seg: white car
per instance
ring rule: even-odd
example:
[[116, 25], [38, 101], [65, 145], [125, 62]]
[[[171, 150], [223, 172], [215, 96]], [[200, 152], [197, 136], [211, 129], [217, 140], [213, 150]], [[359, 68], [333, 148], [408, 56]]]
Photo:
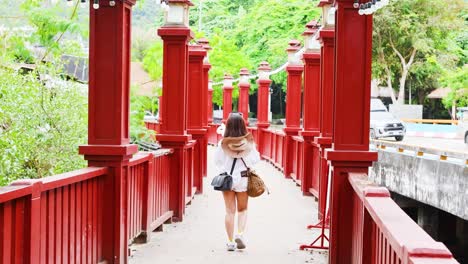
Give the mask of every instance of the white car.
[[402, 122], [394, 117], [387, 109], [383, 103], [379, 99], [373, 98], [371, 100], [370, 127], [370, 137], [373, 139], [377, 139], [387, 137], [394, 137], [396, 141], [403, 141], [406, 131], [406, 129]]
[[159, 117], [159, 113], [155, 115], [154, 115], [150, 112], [149, 111], [145, 111], [144, 119], [142, 120], [147, 121], [158, 121]]
[[459, 132], [463, 138], [465, 143], [468, 144], [468, 107], [461, 107], [457, 109], [459, 110], [457, 111], [461, 111], [461, 115], [459, 118]]

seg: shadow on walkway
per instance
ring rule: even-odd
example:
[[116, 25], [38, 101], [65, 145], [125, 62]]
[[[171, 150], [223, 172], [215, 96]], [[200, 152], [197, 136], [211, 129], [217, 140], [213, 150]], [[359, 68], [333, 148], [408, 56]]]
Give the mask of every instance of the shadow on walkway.
[[[318, 230], [307, 230], [305, 226], [316, 222], [317, 216], [317, 204], [312, 197], [304, 197], [293, 181], [285, 179], [282, 173], [278, 171], [269, 163], [262, 161], [255, 168], [265, 181], [271, 192], [260, 197], [249, 200], [249, 211], [247, 228], [245, 235], [247, 242], [247, 247], [244, 251], [226, 252], [226, 237], [224, 227], [224, 205], [222, 194], [212, 189], [210, 185], [211, 180], [216, 172], [211, 163], [208, 167], [208, 177], [204, 179], [205, 194], [195, 196], [191, 205], [187, 208], [184, 222], [164, 226], [164, 232], [153, 233], [151, 241], [147, 244], [131, 246], [132, 256], [129, 263], [134, 264], [152, 264], [156, 263], [169, 264], [175, 263], [206, 264], [241, 264], [254, 264], [261, 263], [268, 264], [326, 263], [328, 252], [299, 251], [299, 246], [304, 243], [308, 244], [318, 235]], [[214, 148], [209, 147], [208, 161], [213, 160]]]

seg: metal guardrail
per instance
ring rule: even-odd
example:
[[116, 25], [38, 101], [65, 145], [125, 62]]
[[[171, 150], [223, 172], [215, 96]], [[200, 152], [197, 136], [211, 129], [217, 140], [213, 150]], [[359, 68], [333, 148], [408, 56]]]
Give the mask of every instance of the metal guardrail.
[[404, 143], [393, 142], [381, 140], [371, 140], [371, 144], [374, 144], [377, 148], [381, 149], [394, 148], [398, 152], [402, 153], [406, 151], [410, 151], [414, 152], [416, 156], [423, 156], [428, 154], [433, 155], [439, 156], [439, 159], [444, 161], [450, 158], [459, 159], [463, 161], [468, 166], [468, 152], [445, 150], [436, 148], [424, 147], [416, 145]]
[[459, 124], [459, 120], [448, 120], [430, 119], [401, 119], [403, 122], [408, 123], [428, 124], [444, 124], [457, 125]]

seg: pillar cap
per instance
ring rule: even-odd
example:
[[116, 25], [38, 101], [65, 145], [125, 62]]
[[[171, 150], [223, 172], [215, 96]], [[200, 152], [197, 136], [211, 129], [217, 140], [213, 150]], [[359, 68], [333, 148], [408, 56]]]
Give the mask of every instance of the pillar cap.
[[290, 41], [289, 44], [288, 49], [287, 47], [286, 51], [291, 52], [298, 52], [296, 51], [300, 50], [301, 44], [301, 42], [297, 40], [294, 39]]
[[303, 36], [312, 35], [316, 33], [320, 28], [322, 26], [315, 20], [313, 20], [306, 24], [306, 29], [302, 35]]
[[233, 87], [233, 79], [232, 75], [231, 75], [227, 73], [224, 74], [223, 89], [232, 89]]
[[239, 73], [242, 77], [243, 74], [244, 76], [247, 75], [247, 76], [251, 74], [250, 73], [248, 69], [247, 68], [243, 68], [239, 71], [241, 72]]
[[271, 69], [271, 68], [268, 62], [264, 61], [262, 62], [261, 62], [259, 67], [258, 70], [261, 71], [270, 71]]
[[213, 49], [212, 48], [209, 44], [210, 43], [208, 39], [204, 38], [200, 38], [197, 42], [199, 44], [202, 46], [203, 46], [204, 49], [208, 51]]
[[190, 6], [194, 6], [194, 4], [189, 0], [167, 0], [168, 3], [177, 3], [186, 4]]

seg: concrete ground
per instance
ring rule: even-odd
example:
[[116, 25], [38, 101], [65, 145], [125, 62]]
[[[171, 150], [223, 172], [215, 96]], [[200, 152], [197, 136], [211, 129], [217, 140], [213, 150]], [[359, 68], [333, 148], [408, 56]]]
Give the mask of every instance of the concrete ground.
[[[191, 205], [187, 207], [185, 219], [182, 223], [176, 223], [164, 226], [164, 232], [153, 233], [151, 241], [146, 244], [131, 246], [132, 255], [128, 261], [132, 264], [151, 264], [155, 263], [170, 264], [174, 263], [207, 264], [237, 264], [241, 263], [250, 264], [264, 263], [273, 264], [328, 263], [328, 251], [299, 251], [299, 245], [308, 244], [318, 235], [319, 230], [307, 230], [305, 226], [316, 222], [317, 216], [317, 204], [313, 197], [304, 197], [293, 181], [285, 179], [282, 173], [278, 171], [268, 163], [263, 161], [258, 164], [256, 169], [265, 181], [272, 194], [249, 200], [249, 211], [247, 229], [244, 235], [247, 241], [247, 248], [241, 251], [227, 252], [225, 243], [227, 239], [224, 228], [224, 202], [221, 193], [213, 190], [210, 185], [211, 180], [215, 172], [209, 164], [208, 176], [204, 181], [205, 194], [195, 196]], [[210, 146], [208, 161], [212, 160], [213, 150]]]

